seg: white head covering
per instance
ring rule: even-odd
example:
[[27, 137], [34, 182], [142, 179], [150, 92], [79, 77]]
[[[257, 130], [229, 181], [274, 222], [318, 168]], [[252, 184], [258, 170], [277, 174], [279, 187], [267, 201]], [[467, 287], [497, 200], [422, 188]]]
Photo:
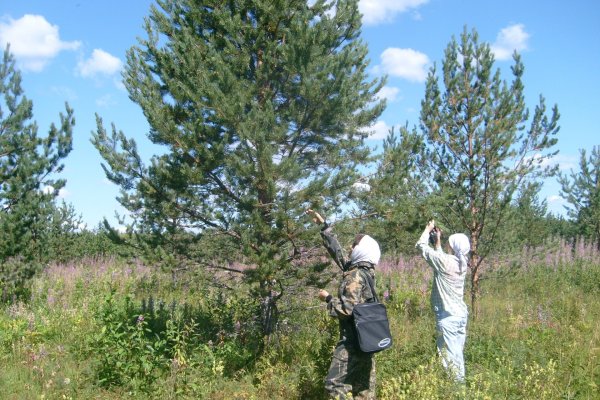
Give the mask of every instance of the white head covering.
[[355, 264], [363, 261], [371, 263], [375, 265], [378, 264], [381, 254], [380, 249], [378, 244], [371, 236], [365, 235], [353, 249], [351, 255], [351, 264]]
[[466, 257], [470, 251], [470, 243], [468, 237], [464, 234], [458, 233], [456, 234], [452, 234], [448, 239], [450, 246], [454, 251], [454, 255], [458, 258], [460, 271], [462, 272], [462, 269], [467, 267], [467, 259]]

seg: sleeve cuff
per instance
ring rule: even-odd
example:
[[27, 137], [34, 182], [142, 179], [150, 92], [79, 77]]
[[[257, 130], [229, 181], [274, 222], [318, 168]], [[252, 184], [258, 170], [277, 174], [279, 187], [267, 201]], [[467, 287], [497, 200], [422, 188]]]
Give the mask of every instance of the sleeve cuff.
[[328, 303], [332, 300], [333, 296], [330, 294], [325, 298], [325, 302]]

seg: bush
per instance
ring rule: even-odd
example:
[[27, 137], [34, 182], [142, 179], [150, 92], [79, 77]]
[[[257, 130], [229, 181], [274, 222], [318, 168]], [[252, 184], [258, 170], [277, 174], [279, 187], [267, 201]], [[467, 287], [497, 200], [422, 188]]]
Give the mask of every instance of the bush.
[[0, 263], [0, 276], [1, 298], [2, 302], [15, 302], [19, 300], [28, 299], [30, 295], [30, 279], [43, 268], [39, 263], [29, 262], [20, 257], [14, 257]]

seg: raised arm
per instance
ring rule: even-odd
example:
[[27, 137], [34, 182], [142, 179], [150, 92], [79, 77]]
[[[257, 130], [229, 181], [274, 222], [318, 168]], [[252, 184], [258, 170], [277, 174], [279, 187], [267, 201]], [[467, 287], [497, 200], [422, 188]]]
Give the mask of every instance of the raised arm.
[[[442, 269], [443, 267], [442, 256], [443, 258], [443, 252], [439, 251], [441, 248], [440, 236], [442, 231], [435, 227], [435, 223], [434, 220], [430, 220], [426, 226], [417, 243], [416, 242], [416, 247], [420, 250], [423, 256], [430, 266], [436, 269]], [[435, 230], [436, 234], [436, 238], [435, 249], [429, 245], [429, 241], [430, 233]]]
[[321, 236], [323, 240], [323, 244], [333, 259], [336, 264], [343, 270], [346, 263], [346, 259], [343, 250], [336, 237], [333, 233], [331, 228], [323, 217], [317, 212], [311, 209], [307, 209], [306, 213], [311, 216], [313, 220], [317, 225], [321, 225]]

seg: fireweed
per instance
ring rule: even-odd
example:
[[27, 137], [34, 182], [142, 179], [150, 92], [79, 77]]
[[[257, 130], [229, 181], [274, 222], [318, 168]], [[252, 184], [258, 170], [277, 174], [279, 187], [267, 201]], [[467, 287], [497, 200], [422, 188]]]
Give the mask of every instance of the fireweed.
[[[297, 307], [282, 313], [278, 332], [265, 339], [266, 350], [259, 359], [252, 359], [253, 336], [248, 333], [253, 328], [252, 305], [235, 296], [216, 297], [207, 290], [205, 282], [181, 279], [181, 285], [174, 284], [171, 276], [137, 262], [126, 263], [110, 259], [50, 266], [32, 282], [30, 301], [4, 307], [0, 316], [0, 392], [11, 398], [69, 398], [210, 399], [249, 398], [322, 399], [322, 384], [337, 337], [337, 323], [327, 316], [312, 287], [305, 290]], [[419, 256], [384, 258], [377, 269], [377, 288], [379, 297], [386, 300], [395, 346], [376, 356], [379, 399], [428, 398], [518, 399], [593, 398], [600, 383], [599, 358], [600, 338], [600, 261], [595, 244], [557, 240], [542, 247], [489, 258], [484, 266], [481, 284], [481, 308], [478, 320], [469, 320], [465, 351], [467, 381], [464, 387], [449, 385], [436, 357], [433, 317], [429, 305], [431, 271]], [[329, 289], [335, 291], [336, 282], [331, 282]]]

